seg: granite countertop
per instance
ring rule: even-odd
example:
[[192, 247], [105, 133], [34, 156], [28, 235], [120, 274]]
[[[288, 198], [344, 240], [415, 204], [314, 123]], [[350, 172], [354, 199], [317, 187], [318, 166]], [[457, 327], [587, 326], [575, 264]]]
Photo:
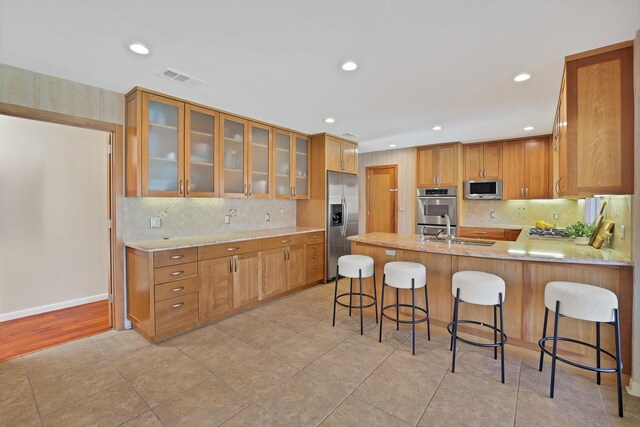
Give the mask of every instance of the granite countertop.
[[290, 227], [286, 228], [281, 228], [257, 230], [237, 232], [207, 234], [177, 237], [139, 241], [126, 242], [124, 246], [147, 252], [152, 252], [164, 250], [188, 248], [207, 245], [259, 239], [296, 234], [302, 234], [312, 232], [323, 232], [324, 228], [296, 227]]
[[462, 224], [458, 227], [479, 228], [502, 229], [511, 230], [515, 230], [528, 229], [532, 227], [531, 225], [528, 226], [524, 225], [520, 226], [516, 225], [492, 224], [483, 224], [479, 225], [467, 224]]
[[445, 242], [421, 242], [418, 235], [383, 233], [371, 233], [348, 237], [352, 241], [389, 248], [463, 256], [487, 258], [510, 259], [526, 261], [534, 261], [625, 266], [632, 266], [632, 261], [617, 251], [609, 248], [597, 249], [590, 246], [579, 246], [572, 242], [560, 241], [551, 241], [536, 239], [530, 239], [527, 229], [522, 231], [517, 240], [513, 242], [507, 241], [497, 241], [493, 246], [475, 246], [452, 244]]

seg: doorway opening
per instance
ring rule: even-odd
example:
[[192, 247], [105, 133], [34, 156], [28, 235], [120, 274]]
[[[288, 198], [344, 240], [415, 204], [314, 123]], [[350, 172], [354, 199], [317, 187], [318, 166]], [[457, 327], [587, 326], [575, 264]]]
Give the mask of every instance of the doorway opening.
[[366, 168], [366, 207], [367, 211], [366, 232], [380, 232], [397, 233], [398, 202], [398, 191], [397, 184], [398, 180], [397, 165], [383, 165], [379, 166], [371, 166]]
[[58, 344], [108, 330], [115, 326], [112, 306], [113, 283], [112, 180], [112, 132], [5, 115], [0, 115], [0, 254], [0, 330], [0, 360], [15, 357]]

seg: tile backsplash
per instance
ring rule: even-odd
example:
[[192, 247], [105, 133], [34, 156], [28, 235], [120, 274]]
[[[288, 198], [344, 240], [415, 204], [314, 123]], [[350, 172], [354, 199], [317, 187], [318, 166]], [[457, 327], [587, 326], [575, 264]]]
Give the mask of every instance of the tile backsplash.
[[[584, 220], [584, 200], [548, 199], [550, 200], [489, 200], [467, 201], [465, 211], [461, 220], [462, 225], [473, 226], [511, 226], [534, 227], [536, 220], [543, 220], [562, 228], [579, 220]], [[554, 220], [554, 213], [559, 213], [559, 218]], [[491, 218], [491, 212], [495, 212], [495, 218]]]
[[[141, 198], [127, 197], [124, 201], [124, 242], [159, 238], [223, 232], [253, 230], [271, 228], [291, 227], [296, 225], [296, 202], [292, 200], [262, 199], [187, 198]], [[150, 217], [160, 217], [162, 221], [162, 228], [150, 229]], [[230, 224], [224, 224], [224, 215], [231, 215]], [[268, 212], [271, 221], [266, 221], [265, 216]]]

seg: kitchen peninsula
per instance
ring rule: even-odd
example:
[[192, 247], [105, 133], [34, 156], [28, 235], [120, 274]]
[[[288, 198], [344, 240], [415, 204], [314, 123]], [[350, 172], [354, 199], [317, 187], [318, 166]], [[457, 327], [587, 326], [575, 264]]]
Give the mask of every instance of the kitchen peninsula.
[[[632, 264], [630, 260], [611, 248], [598, 250], [587, 246], [579, 246], [567, 241], [542, 241], [529, 238], [528, 230], [524, 230], [515, 242], [501, 241], [489, 246], [481, 246], [432, 241], [422, 241], [414, 234], [371, 233], [350, 237], [352, 241], [352, 253], [370, 256], [375, 260], [378, 292], [382, 289], [384, 263], [394, 261], [408, 261], [421, 263], [426, 266], [430, 314], [434, 324], [444, 326], [451, 321], [453, 302], [451, 279], [455, 272], [469, 270], [488, 272], [502, 277], [506, 281], [505, 316], [505, 330], [511, 345], [535, 350], [542, 333], [544, 310], [544, 288], [547, 283], [554, 280], [579, 282], [607, 288], [616, 294], [619, 301], [624, 372], [629, 375], [631, 358], [632, 286]], [[569, 318], [561, 318], [560, 329], [562, 333], [573, 338], [595, 343], [595, 328], [593, 324]], [[462, 304], [460, 318], [472, 318], [492, 325], [493, 321], [492, 311], [486, 307]], [[572, 353], [572, 357], [591, 362], [594, 357], [593, 353], [570, 343], [563, 343], [559, 348]], [[604, 348], [611, 351], [614, 347], [614, 336], [612, 328], [604, 327], [602, 337]], [[390, 291], [385, 297], [385, 301], [394, 302], [394, 295]], [[468, 332], [479, 335], [483, 333], [469, 329]], [[416, 305], [424, 304], [418, 295]], [[371, 287], [371, 282], [367, 280], [365, 287]], [[401, 302], [410, 303], [401, 296]]]

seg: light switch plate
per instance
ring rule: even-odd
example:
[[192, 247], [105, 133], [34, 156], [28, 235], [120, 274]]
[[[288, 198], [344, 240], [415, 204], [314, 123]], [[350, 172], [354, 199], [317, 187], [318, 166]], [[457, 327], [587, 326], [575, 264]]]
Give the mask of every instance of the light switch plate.
[[495, 211], [491, 211], [490, 214], [490, 218], [495, 218], [496, 216], [496, 215]]
[[626, 238], [626, 226], [622, 225], [620, 225], [618, 226], [619, 236], [621, 240], [625, 240]]
[[151, 229], [162, 228], [162, 221], [161, 217], [151, 217], [150, 220], [150, 227]]

